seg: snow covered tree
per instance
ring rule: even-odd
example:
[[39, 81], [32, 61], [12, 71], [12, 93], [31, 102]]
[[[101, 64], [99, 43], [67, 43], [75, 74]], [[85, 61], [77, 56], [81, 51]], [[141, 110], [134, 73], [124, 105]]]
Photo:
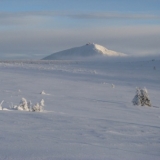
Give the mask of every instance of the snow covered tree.
[[45, 106], [43, 98], [40, 102], [40, 104], [43, 110], [44, 105]]
[[32, 112], [32, 102], [31, 101], [27, 102], [27, 104], [30, 112], [31, 110]]
[[134, 105], [141, 105], [141, 92], [139, 88], [136, 88], [136, 94], [133, 99], [132, 102]]
[[138, 105], [145, 106], [143, 105], [151, 106], [151, 103], [149, 97], [148, 92], [146, 88], [142, 89], [138, 88], [136, 90], [136, 94], [133, 99], [132, 102], [134, 105]]
[[43, 111], [44, 107], [44, 100], [43, 99], [39, 102], [41, 103], [36, 103], [32, 108], [33, 113], [34, 112], [38, 112], [36, 111], [40, 112]]
[[26, 99], [24, 98], [23, 97], [20, 103], [18, 107], [17, 105], [17, 109], [19, 110], [23, 110], [28, 111], [30, 110], [30, 106], [29, 108], [28, 103]]
[[17, 110], [27, 111], [36, 112], [42, 112], [44, 109], [45, 104], [44, 106], [44, 100], [43, 99], [38, 103], [37, 103], [34, 105], [32, 105], [31, 101], [26, 102], [28, 101], [24, 98], [21, 99], [23, 100], [21, 100], [19, 105], [16, 105], [12, 106], [12, 109]]

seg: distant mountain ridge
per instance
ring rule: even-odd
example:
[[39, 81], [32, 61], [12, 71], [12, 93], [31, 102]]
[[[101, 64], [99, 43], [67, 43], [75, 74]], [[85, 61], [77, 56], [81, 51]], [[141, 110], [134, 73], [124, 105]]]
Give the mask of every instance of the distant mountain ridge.
[[84, 58], [96, 56], [111, 56], [109, 57], [114, 56], [114, 57], [119, 56], [126, 56], [126, 54], [113, 51], [112, 50], [108, 50], [108, 49], [100, 45], [92, 43], [86, 43], [88, 44], [79, 47], [75, 47], [70, 49], [65, 50], [54, 53], [48, 56], [43, 58], [43, 60], [66, 60], [73, 59]]

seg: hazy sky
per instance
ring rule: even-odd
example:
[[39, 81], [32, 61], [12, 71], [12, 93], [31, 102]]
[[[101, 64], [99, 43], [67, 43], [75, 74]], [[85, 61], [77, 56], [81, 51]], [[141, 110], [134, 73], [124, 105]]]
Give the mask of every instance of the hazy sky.
[[88, 42], [93, 42], [104, 46], [109, 49], [116, 51], [125, 53], [131, 55], [140, 56], [160, 54], [160, 0], [0, 0], [0, 59], [39, 59], [58, 51], [78, 46], [84, 45]]

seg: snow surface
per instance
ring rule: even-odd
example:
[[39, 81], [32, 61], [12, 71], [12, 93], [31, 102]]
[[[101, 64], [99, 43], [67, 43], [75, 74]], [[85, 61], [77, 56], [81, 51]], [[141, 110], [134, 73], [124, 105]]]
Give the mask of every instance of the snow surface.
[[48, 56], [42, 59], [45, 60], [69, 60], [78, 59], [91, 58], [97, 56], [97, 57], [102, 56], [109, 56], [113, 57], [118, 56], [126, 56], [126, 54], [117, 52], [110, 50], [109, 50], [106, 48], [100, 45], [92, 43], [87, 43], [86, 45], [79, 47], [77, 47], [69, 49], [63, 51], [57, 52]]
[[[0, 160], [49, 160], [53, 159], [58, 160], [117, 160], [121, 159], [126, 160], [160, 160], [160, 65], [160, 60], [150, 61], [138, 61], [47, 61], [0, 61], [0, 82], [1, 86], [0, 95], [0, 102], [4, 100], [2, 107], [6, 109], [0, 111]], [[34, 104], [44, 98], [45, 103], [44, 112], [36, 112], [14, 111], [10, 109], [11, 106], [19, 103], [22, 97], [26, 98]], [[146, 87], [152, 103], [152, 107], [143, 106], [134, 106], [131, 101], [135, 95], [136, 87]], [[39, 94], [43, 91], [50, 94]]]

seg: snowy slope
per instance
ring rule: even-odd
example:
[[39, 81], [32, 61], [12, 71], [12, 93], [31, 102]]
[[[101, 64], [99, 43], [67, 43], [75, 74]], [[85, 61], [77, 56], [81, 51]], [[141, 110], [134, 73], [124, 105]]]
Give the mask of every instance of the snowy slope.
[[[136, 61], [120, 62], [92, 61], [86, 62], [82, 61], [10, 61], [0, 62], [0, 80], [1, 84], [0, 95], [0, 99], [4, 101], [2, 107], [9, 109], [12, 104], [18, 104], [22, 97], [32, 101], [33, 104], [40, 101], [43, 98], [45, 102], [45, 112], [41, 112], [9, 111], [0, 110], [0, 159], [5, 160], [73, 160], [117, 160], [121, 159], [126, 160], [160, 160], [160, 154], [160, 93], [159, 89], [160, 83], [160, 61], [156, 60], [154, 61]], [[135, 94], [137, 85], [139, 87], [147, 87], [152, 105], [156, 107], [148, 107], [134, 106], [131, 102]], [[41, 94], [42, 92], [47, 94]]]
[[92, 43], [93, 44], [89, 43], [83, 46], [79, 47], [77, 47], [73, 48], [58, 52], [55, 53], [48, 56], [43, 59], [46, 60], [52, 60], [59, 59], [57, 60], [68, 59], [66, 60], [75, 59], [84, 58], [96, 56], [126, 56], [125, 54], [116, 52], [111, 50], [109, 50], [106, 48], [100, 45]]

